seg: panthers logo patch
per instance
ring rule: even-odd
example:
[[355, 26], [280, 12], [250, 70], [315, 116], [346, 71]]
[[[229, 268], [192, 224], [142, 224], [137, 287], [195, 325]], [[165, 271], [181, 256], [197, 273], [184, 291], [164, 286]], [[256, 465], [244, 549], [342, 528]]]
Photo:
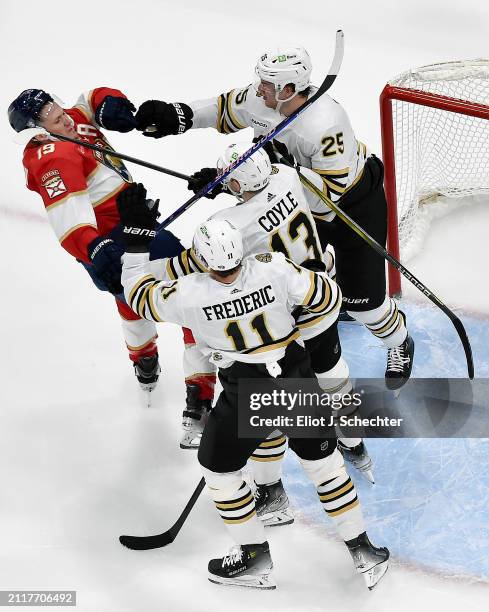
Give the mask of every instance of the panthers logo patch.
[[259, 254], [255, 255], [256, 260], [257, 260], [263, 263], [267, 263], [271, 261], [272, 259], [272, 254], [270, 253], [265, 253], [263, 254]]
[[[132, 182], [132, 178], [130, 174], [125, 165], [121, 159], [110, 155], [104, 152], [94, 151], [94, 157], [101, 163], [115, 171], [126, 182]], [[100, 139], [95, 140], [95, 144], [100, 147], [104, 147], [106, 149], [113, 149], [107, 142]]]

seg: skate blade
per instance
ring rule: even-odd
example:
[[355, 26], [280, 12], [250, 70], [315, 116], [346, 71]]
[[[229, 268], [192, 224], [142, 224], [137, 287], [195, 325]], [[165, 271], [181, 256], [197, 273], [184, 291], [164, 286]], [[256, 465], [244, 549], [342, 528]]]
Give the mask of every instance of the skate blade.
[[184, 435], [180, 443], [180, 448], [187, 450], [195, 450], [199, 448], [200, 444], [201, 436], [200, 432], [198, 435], [188, 436]]
[[143, 408], [151, 408], [153, 407], [152, 400], [152, 394], [151, 390], [141, 389], [140, 390], [139, 397], [140, 395], [141, 404]]
[[363, 470], [359, 470], [364, 477], [372, 484], [375, 484], [375, 481], [371, 469], [365, 469]]
[[294, 523], [294, 517], [289, 510], [284, 510], [275, 512], [267, 513], [258, 517], [265, 527], [283, 526], [288, 525]]
[[364, 579], [369, 590], [373, 590], [388, 570], [389, 564], [388, 559], [386, 561], [380, 564], [375, 566], [363, 574]]
[[251, 575], [246, 577], [234, 578], [230, 578], [220, 577], [210, 573], [207, 576], [209, 581], [215, 584], [226, 586], [232, 586], [265, 590], [271, 590], [276, 589], [276, 583], [270, 575]]

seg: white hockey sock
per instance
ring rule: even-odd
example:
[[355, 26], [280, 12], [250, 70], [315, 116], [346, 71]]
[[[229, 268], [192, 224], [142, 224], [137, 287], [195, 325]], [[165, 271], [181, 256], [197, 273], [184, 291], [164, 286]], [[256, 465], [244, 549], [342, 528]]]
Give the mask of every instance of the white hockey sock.
[[123, 334], [127, 347], [131, 353], [141, 351], [152, 342], [154, 342], [157, 336], [156, 330], [156, 326], [154, 322], [141, 319], [131, 320], [121, 319]]
[[241, 471], [225, 473], [216, 473], [201, 466], [205, 480], [220, 516], [223, 520], [230, 535], [236, 544], [251, 544], [262, 543], [266, 541], [265, 531], [262, 522], [257, 518], [254, 498], [250, 488], [243, 480]]
[[339, 535], [346, 541], [354, 538], [365, 531], [365, 527], [360, 504], [354, 485], [345, 469], [343, 459], [339, 452], [336, 448], [333, 453], [326, 458], [313, 461], [300, 459], [302, 465], [308, 476], [315, 485], [323, 508], [335, 523]]
[[[331, 369], [323, 373], [316, 373], [320, 387], [326, 392], [340, 396], [352, 392], [352, 385], [349, 376], [349, 369], [347, 363], [341, 356], [336, 365]], [[338, 439], [346, 446], [350, 448], [358, 445], [362, 441], [361, 438], [349, 438], [339, 437]]]
[[260, 444], [251, 456], [248, 464], [253, 474], [254, 479], [257, 484], [270, 484], [278, 481], [282, 476], [283, 459], [287, 446], [287, 438], [278, 430], [276, 430], [269, 435], [265, 441]]
[[343, 445], [349, 448], [353, 448], [357, 446], [362, 442], [362, 438], [349, 438], [341, 437], [337, 439], [339, 439]]
[[358, 321], [362, 323], [378, 338], [382, 341], [387, 348], [393, 348], [402, 344], [406, 338], [407, 334], [407, 330], [403, 316], [398, 309], [394, 300], [387, 296], [381, 306], [372, 310], [360, 312], [348, 311], [349, 314]]

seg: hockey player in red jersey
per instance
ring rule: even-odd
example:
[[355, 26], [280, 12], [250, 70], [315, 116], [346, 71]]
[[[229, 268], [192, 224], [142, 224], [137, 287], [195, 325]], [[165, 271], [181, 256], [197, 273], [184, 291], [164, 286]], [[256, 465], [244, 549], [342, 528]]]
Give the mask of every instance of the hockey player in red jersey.
[[[23, 160], [29, 189], [41, 194], [49, 221], [62, 247], [85, 267], [98, 289], [112, 293], [122, 320], [123, 334], [138, 381], [143, 389], [151, 391], [156, 384], [160, 370], [157, 351], [155, 325], [134, 313], [126, 304], [120, 279], [122, 266], [121, 230], [116, 199], [133, 180], [121, 160], [70, 142], [59, 141], [52, 134], [59, 134], [107, 148], [111, 148], [100, 128], [122, 132], [132, 131], [136, 125], [133, 113], [136, 109], [121, 91], [101, 86], [81, 95], [73, 108], [64, 109], [52, 95], [40, 89], [26, 89], [11, 104], [8, 110], [10, 124], [19, 135], [16, 139], [26, 145]], [[169, 231], [161, 229], [151, 244], [152, 259], [175, 256], [184, 249], [179, 240]], [[212, 397], [212, 389], [199, 389], [202, 398]], [[213, 387], [213, 380], [205, 380], [207, 386]], [[187, 382], [194, 382], [191, 375]]]

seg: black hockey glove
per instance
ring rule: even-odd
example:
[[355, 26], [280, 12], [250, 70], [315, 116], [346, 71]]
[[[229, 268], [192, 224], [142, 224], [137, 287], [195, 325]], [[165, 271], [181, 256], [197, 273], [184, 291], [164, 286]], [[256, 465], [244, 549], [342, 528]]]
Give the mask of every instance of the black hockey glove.
[[326, 272], [326, 266], [324, 262], [320, 260], [316, 259], [307, 259], [300, 264], [302, 268], [303, 267], [314, 272]]
[[[216, 179], [218, 172], [217, 168], [202, 168], [201, 170], [191, 175], [188, 181], [188, 189], [196, 193], [202, 190], [208, 184]], [[205, 198], [213, 199], [226, 189], [222, 182], [213, 189], [205, 194]]]
[[105, 97], [96, 110], [95, 115], [96, 122], [103, 128], [124, 133], [133, 130], [136, 126], [136, 120], [133, 114], [136, 110], [135, 106], [126, 98], [109, 95]]
[[136, 113], [137, 129], [143, 131], [143, 135], [148, 137], [159, 138], [170, 135], [182, 134], [192, 127], [193, 111], [189, 106], [183, 103], [167, 103], [163, 101], [153, 100], [148, 100], [141, 105]]
[[122, 265], [121, 258], [124, 252], [123, 249], [112, 240], [108, 238], [100, 236], [93, 240], [88, 246], [87, 250], [88, 256], [94, 267], [97, 274], [107, 287], [110, 292], [115, 295], [119, 294], [123, 292], [123, 288], [121, 284], [121, 277]]
[[[269, 157], [272, 164], [277, 163], [279, 162], [278, 158], [273, 146], [272, 141], [268, 141], [263, 145], [262, 149], [266, 152]], [[259, 141], [260, 139], [259, 137], [255, 137], [252, 142], [255, 143]]]
[[158, 210], [159, 200], [154, 201], [146, 199], [146, 188], [141, 184], [131, 183], [117, 198], [117, 204], [121, 222], [123, 229], [122, 238], [126, 252], [147, 252], [149, 249], [149, 245], [155, 236], [156, 221], [159, 215]]
[[273, 146], [277, 160], [277, 163], [279, 163], [293, 167], [297, 169], [299, 165], [294, 157], [288, 150], [287, 146], [283, 143], [273, 138]]

